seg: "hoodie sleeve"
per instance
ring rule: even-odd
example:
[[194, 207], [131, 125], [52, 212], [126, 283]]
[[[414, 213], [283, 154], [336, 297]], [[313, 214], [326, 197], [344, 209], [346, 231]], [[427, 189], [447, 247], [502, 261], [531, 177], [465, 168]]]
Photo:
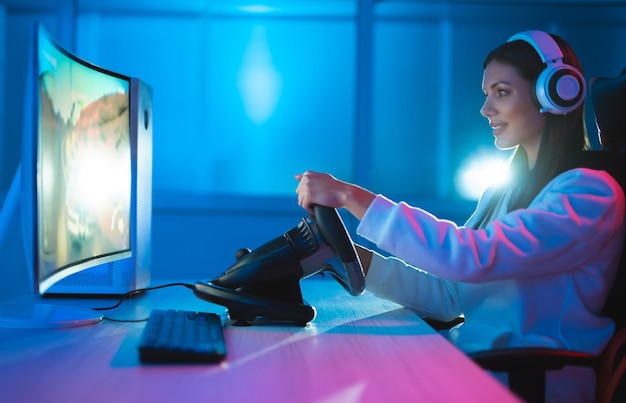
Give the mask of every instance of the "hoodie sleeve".
[[[379, 195], [370, 206], [359, 225], [357, 232], [374, 243], [381, 249], [408, 263], [407, 268], [413, 266], [442, 279], [472, 283], [544, 275], [572, 269], [572, 262], [585, 262], [592, 259], [610, 243], [620, 242], [623, 236], [624, 194], [618, 183], [607, 172], [580, 168], [565, 172], [554, 179], [543, 189], [528, 208], [516, 210], [490, 222], [485, 229], [475, 230], [435, 217], [422, 209], [410, 206], [404, 202], [396, 203]], [[372, 275], [383, 275], [375, 268]], [[386, 277], [396, 275], [389, 272]]]
[[453, 282], [436, 277], [409, 265], [395, 257], [385, 257], [373, 251], [373, 255], [366, 278], [366, 289], [378, 297], [390, 300], [415, 311], [427, 317], [444, 321], [452, 320], [462, 314], [456, 286]]

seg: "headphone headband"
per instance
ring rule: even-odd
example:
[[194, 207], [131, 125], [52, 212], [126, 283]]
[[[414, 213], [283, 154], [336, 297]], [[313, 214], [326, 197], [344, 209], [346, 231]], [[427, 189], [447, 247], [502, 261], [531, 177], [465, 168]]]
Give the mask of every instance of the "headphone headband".
[[560, 48], [554, 39], [546, 32], [535, 30], [522, 32], [512, 36], [507, 42], [511, 42], [515, 40], [522, 40], [532, 45], [543, 62], [547, 64], [551, 63], [557, 60], [562, 60], [563, 54]]

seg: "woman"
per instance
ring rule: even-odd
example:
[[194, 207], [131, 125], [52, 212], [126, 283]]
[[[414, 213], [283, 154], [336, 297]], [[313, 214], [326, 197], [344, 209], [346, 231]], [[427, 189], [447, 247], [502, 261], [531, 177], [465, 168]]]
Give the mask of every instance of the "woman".
[[[360, 220], [357, 232], [391, 255], [387, 257], [358, 246], [357, 250], [364, 266], [367, 289], [378, 296], [392, 300], [434, 319], [449, 320], [463, 314], [466, 322], [446, 333], [448, 339], [466, 352], [505, 347], [546, 346], [600, 353], [614, 332], [614, 323], [600, 313], [614, 277], [624, 234], [624, 195], [619, 185], [607, 172], [577, 167], [581, 152], [588, 147], [583, 115], [584, 79], [562, 83], [564, 102], [579, 97], [578, 104], [560, 109], [545, 104], [539, 83], [549, 66], [542, 59], [556, 47], [564, 54], [562, 62], [580, 72], [579, 61], [567, 43], [559, 37], [536, 31], [529, 31], [513, 38], [491, 52], [485, 60], [482, 88], [486, 98], [480, 113], [488, 119], [497, 149], [516, 149], [508, 167], [511, 179], [508, 183], [488, 189], [481, 198], [474, 213], [463, 227], [440, 219], [419, 208], [392, 201], [356, 185], [341, 181], [328, 174], [308, 171], [298, 176], [298, 203], [309, 211], [314, 204], [345, 208]], [[571, 367], [548, 375], [547, 401], [594, 401], [595, 377], [592, 370]]]

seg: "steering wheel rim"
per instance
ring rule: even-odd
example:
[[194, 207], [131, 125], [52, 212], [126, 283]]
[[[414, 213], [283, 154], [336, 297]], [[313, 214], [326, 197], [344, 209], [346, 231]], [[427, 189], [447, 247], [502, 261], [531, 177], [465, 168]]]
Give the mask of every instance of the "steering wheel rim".
[[352, 295], [356, 296], [362, 294], [365, 290], [365, 277], [361, 263], [351, 238], [336, 208], [319, 205], [313, 205], [313, 220], [317, 227], [322, 238], [339, 258], [342, 264], [341, 269], [330, 265], [328, 270], [333, 277]]

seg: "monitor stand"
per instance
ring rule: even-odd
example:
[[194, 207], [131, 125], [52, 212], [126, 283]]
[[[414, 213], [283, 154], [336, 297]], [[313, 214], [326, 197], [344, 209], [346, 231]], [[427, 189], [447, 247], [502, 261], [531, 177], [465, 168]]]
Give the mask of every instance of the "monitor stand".
[[103, 315], [97, 311], [92, 309], [82, 307], [32, 302], [34, 303], [8, 303], [0, 304], [0, 328], [42, 329], [75, 327], [95, 324], [103, 321]]

